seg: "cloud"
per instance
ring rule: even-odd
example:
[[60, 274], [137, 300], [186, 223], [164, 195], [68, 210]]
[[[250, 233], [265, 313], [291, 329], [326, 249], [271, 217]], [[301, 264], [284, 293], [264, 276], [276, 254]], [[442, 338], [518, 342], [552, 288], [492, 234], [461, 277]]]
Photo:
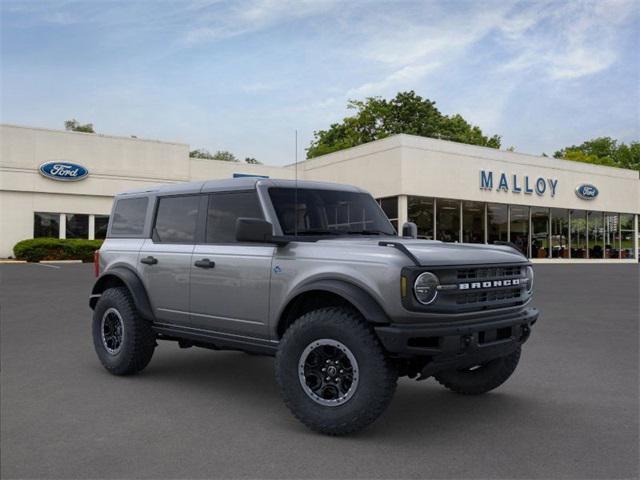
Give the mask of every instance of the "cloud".
[[347, 92], [347, 98], [380, 95], [392, 90], [395, 91], [408, 88], [414, 85], [420, 80], [429, 72], [439, 66], [439, 63], [424, 64], [407, 65], [391, 73], [381, 80], [365, 83], [355, 88], [351, 89]]
[[571, 80], [594, 74], [606, 70], [618, 60], [618, 29], [638, 14], [638, 4], [632, 0], [601, 1], [532, 4], [508, 18], [504, 26], [500, 29], [503, 34], [503, 46], [508, 51], [517, 52], [502, 66], [505, 70], [514, 72], [538, 72], [552, 80]]
[[300, 19], [320, 15], [332, 11], [338, 3], [334, 0], [254, 0], [250, 1], [226, 3], [218, 5], [214, 15], [207, 13], [198, 19], [186, 32], [183, 37], [184, 44], [191, 45], [233, 37], [257, 31], [295, 19]]

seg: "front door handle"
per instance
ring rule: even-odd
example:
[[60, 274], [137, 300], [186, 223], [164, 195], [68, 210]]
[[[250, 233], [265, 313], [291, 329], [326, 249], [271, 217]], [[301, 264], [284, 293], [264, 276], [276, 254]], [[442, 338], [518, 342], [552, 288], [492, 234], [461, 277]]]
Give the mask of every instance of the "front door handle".
[[151, 256], [147, 256], [147, 257], [141, 259], [140, 262], [147, 265], [153, 265], [158, 263], [158, 261], [155, 257]]
[[193, 264], [197, 267], [200, 268], [210, 269], [215, 267], [215, 262], [210, 261], [210, 260], [206, 258], [197, 261]]

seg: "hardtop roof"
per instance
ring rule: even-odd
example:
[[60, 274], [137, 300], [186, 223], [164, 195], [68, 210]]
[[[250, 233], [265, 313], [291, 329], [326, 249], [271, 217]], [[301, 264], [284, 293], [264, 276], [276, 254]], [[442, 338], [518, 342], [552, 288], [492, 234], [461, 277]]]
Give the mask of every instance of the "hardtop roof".
[[354, 186], [328, 182], [302, 180], [278, 179], [274, 179], [258, 177], [240, 177], [238, 178], [222, 179], [192, 182], [176, 183], [160, 185], [147, 188], [131, 190], [120, 193], [116, 196], [140, 196], [153, 194], [158, 195], [166, 195], [198, 193], [222, 191], [245, 190], [255, 189], [258, 184], [270, 187], [292, 188], [296, 187], [300, 189], [308, 188], [336, 190], [358, 192], [364, 192], [366, 191]]

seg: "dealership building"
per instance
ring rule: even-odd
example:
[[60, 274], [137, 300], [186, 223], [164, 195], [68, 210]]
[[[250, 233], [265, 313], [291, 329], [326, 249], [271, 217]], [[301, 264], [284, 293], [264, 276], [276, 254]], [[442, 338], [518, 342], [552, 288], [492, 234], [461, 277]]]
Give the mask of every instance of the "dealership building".
[[123, 191], [170, 183], [244, 176], [313, 180], [353, 184], [372, 192], [396, 227], [407, 221], [416, 222], [419, 237], [450, 242], [491, 243], [508, 240], [534, 261], [566, 263], [587, 262], [617, 263], [638, 261], [638, 216], [640, 212], [640, 179], [637, 171], [574, 162], [408, 135], [396, 135], [366, 144], [286, 166], [268, 166], [190, 158], [188, 144], [6, 125], [0, 125], [0, 258], [11, 257], [14, 244], [27, 238], [44, 237], [97, 239], [104, 237], [114, 195]]

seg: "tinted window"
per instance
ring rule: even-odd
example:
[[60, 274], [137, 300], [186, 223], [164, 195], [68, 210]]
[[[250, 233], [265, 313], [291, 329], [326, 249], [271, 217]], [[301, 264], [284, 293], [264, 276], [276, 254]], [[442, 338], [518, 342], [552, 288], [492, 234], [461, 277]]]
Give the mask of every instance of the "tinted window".
[[488, 226], [487, 239], [489, 244], [493, 244], [496, 241], [508, 241], [508, 206], [503, 204], [488, 204], [487, 209], [488, 219], [487, 217]]
[[418, 238], [429, 239], [434, 239], [434, 204], [432, 198], [413, 196], [408, 196], [408, 220], [415, 223], [418, 228]]
[[365, 193], [338, 190], [300, 189], [296, 192], [294, 188], [270, 188], [269, 193], [284, 235], [337, 235], [360, 234], [376, 234], [395, 235], [395, 232], [385, 215], [372, 197]]
[[133, 235], [141, 235], [143, 232], [147, 207], [148, 198], [143, 197], [141, 198], [121, 199], [117, 201], [112, 224], [110, 234], [122, 236]]
[[71, 239], [71, 238], [88, 239], [88, 215], [78, 214], [66, 214], [66, 238]]
[[438, 199], [436, 201], [436, 229], [437, 239], [446, 242], [456, 242], [460, 241], [460, 204], [458, 200]]
[[167, 197], [158, 199], [159, 200], [153, 237], [155, 242], [166, 243], [194, 243], [200, 197], [196, 195], [189, 196]]
[[95, 215], [94, 226], [94, 239], [103, 239], [106, 237], [106, 233], [108, 224], [109, 216]]
[[250, 192], [241, 192], [214, 194], [209, 197], [208, 213], [207, 218], [206, 243], [231, 243], [235, 242], [236, 219], [240, 217], [255, 218], [263, 218], [263, 216], [255, 190]]
[[34, 238], [43, 237], [48, 237], [59, 238], [59, 224], [60, 214], [36, 212], [34, 215]]
[[387, 198], [383, 198], [379, 200], [379, 204], [384, 212], [390, 220], [398, 219], [398, 197], [389, 197]]

